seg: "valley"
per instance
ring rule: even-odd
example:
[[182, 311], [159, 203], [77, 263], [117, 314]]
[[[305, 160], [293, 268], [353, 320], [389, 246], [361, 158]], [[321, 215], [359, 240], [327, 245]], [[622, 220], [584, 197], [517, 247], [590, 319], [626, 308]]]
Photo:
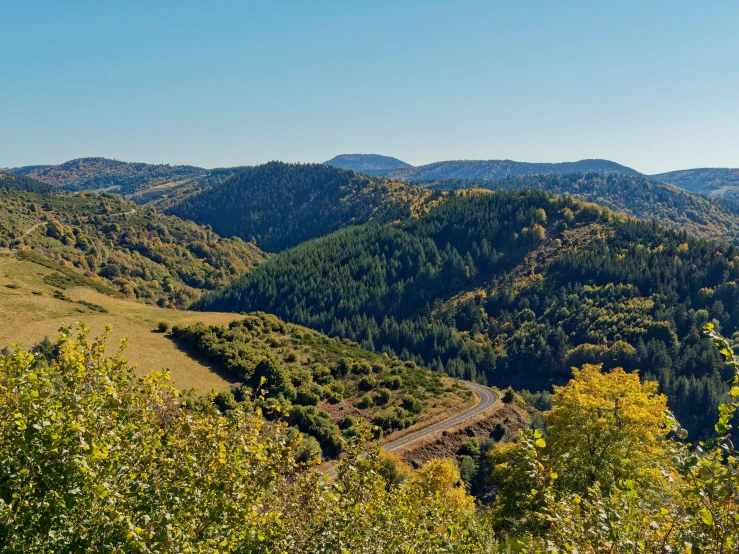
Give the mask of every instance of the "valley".
[[[15, 367], [12, 342], [32, 351], [33, 367], [72, 376], [80, 367], [122, 387], [116, 394], [140, 403], [152, 393], [155, 404], [222, 436], [217, 461], [239, 467], [237, 441], [268, 442], [281, 469], [269, 470], [282, 480], [277, 495], [306, 486], [318, 502], [332, 501], [354, 487], [373, 487], [373, 502], [435, 486], [443, 521], [476, 522], [480, 514], [490, 514], [496, 534], [528, 528], [516, 487], [529, 478], [516, 472], [519, 459], [566, 443], [570, 435], [548, 447], [565, 394], [573, 387], [591, 387], [587, 379], [617, 380], [584, 395], [595, 406], [632, 398], [655, 409], [639, 414], [640, 425], [651, 425], [642, 442], [663, 432], [654, 414], [669, 409], [694, 440], [710, 438], [726, 395], [726, 351], [701, 338], [701, 328], [720, 330], [732, 345], [739, 339], [739, 217], [732, 204], [684, 191], [597, 160], [582, 166], [517, 166], [479, 166], [477, 176], [506, 170], [505, 179], [442, 177], [412, 183], [323, 165], [272, 163], [213, 174], [126, 166], [103, 178], [91, 164], [71, 165], [74, 183], [60, 170], [37, 170], [0, 176], [0, 341], [8, 367]], [[92, 363], [102, 352], [82, 331], [78, 342], [55, 333], [83, 320], [91, 337], [107, 334], [108, 354], [125, 338], [124, 359]], [[337, 164], [363, 163], [369, 174], [414, 170], [396, 159], [343, 157]], [[555, 458], [552, 466], [574, 484], [581, 478]], [[269, 499], [293, 517], [300, 517], [283, 497]], [[168, 433], [192, 441], [191, 424]], [[439, 166], [417, 174], [444, 176], [449, 167]], [[122, 376], [126, 362], [134, 367], [128, 378]], [[418, 511], [417, 496], [405, 499]]]

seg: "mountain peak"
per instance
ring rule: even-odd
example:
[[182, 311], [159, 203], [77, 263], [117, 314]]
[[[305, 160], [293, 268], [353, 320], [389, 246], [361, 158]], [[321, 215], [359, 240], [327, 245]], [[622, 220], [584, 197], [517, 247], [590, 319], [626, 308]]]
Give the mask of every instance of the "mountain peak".
[[347, 169], [362, 173], [373, 175], [386, 175], [389, 171], [414, 167], [394, 157], [385, 156], [376, 154], [341, 154], [324, 163], [327, 165], [343, 169]]

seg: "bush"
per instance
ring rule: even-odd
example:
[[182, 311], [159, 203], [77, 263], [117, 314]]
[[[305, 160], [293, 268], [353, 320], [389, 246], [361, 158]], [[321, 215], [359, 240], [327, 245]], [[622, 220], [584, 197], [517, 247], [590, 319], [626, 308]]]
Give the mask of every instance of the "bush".
[[478, 470], [478, 464], [472, 456], [468, 455], [461, 455], [459, 462], [459, 466], [460, 476], [468, 490], [472, 482], [475, 478]]
[[299, 463], [307, 464], [312, 461], [321, 461], [321, 446], [315, 438], [309, 435], [308, 435], [303, 437], [303, 438], [298, 446], [296, 453], [296, 461]]
[[357, 404], [359, 408], [364, 409], [366, 409], [373, 406], [374, 403], [372, 397], [368, 394], [364, 394], [360, 399]]
[[410, 395], [405, 395], [402, 397], [401, 404], [402, 408], [412, 413], [416, 414], [421, 413], [422, 409], [422, 402], [418, 399]]
[[358, 383], [359, 390], [364, 391], [369, 391], [373, 389], [377, 386], [377, 382], [375, 378], [370, 376], [365, 376], [360, 379]]
[[402, 377], [396, 375], [388, 378], [383, 381], [383, 385], [393, 390], [397, 390], [403, 387], [403, 381]]
[[161, 333], [165, 333], [169, 331], [170, 327], [169, 323], [162, 321], [160, 321], [157, 325], [157, 331]]
[[314, 392], [309, 388], [305, 386], [297, 388], [295, 400], [295, 403], [299, 405], [309, 406], [316, 406], [320, 401], [320, 396]]
[[480, 454], [480, 445], [478, 439], [475, 437], [470, 437], [465, 439], [458, 450], [458, 454], [461, 456], [470, 456], [474, 458], [478, 457]]
[[341, 434], [337, 426], [330, 419], [326, 413], [317, 411], [314, 406], [295, 406], [289, 416], [289, 421], [304, 433], [314, 436], [320, 444], [323, 451], [328, 457], [336, 457], [342, 451], [342, 443]]
[[397, 429], [402, 429], [402, 420], [394, 409], [390, 408], [379, 411], [373, 418], [373, 423], [384, 430]]
[[349, 365], [346, 359], [341, 358], [332, 369], [332, 373], [336, 378], [340, 378], [346, 376], [349, 371]]
[[381, 388], [376, 390], [374, 394], [374, 402], [378, 405], [382, 405], [386, 404], [391, 400], [392, 394], [390, 390], [386, 388]]
[[508, 404], [513, 402], [515, 398], [515, 394], [513, 390], [509, 388], [505, 390], [505, 391], [502, 398], [501, 397], [502, 402]]
[[503, 423], [496, 423], [492, 432], [491, 433], [491, 437], [497, 441], [501, 440], [507, 431], [507, 426]]
[[352, 370], [355, 374], [362, 375], [369, 375], [372, 373], [372, 369], [370, 365], [365, 362], [360, 363], [352, 365]]

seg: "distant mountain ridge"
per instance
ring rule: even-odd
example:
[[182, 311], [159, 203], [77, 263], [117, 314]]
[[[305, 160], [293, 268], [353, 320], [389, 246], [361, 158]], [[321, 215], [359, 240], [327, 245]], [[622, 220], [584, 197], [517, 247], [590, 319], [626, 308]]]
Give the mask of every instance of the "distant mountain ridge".
[[691, 192], [735, 200], [739, 200], [739, 168], [695, 168], [675, 171], [652, 175], [651, 179], [677, 186]]
[[389, 172], [394, 170], [414, 167], [396, 158], [374, 154], [342, 154], [328, 160], [325, 164], [342, 169], [346, 169], [370, 175], [377, 175], [384, 176]]
[[208, 174], [208, 170], [193, 166], [173, 166], [166, 164], [151, 164], [136, 162], [126, 162], [99, 157], [90, 157], [71, 160], [58, 165], [42, 166], [29, 166], [10, 169], [9, 173], [30, 177], [45, 183], [70, 190], [93, 190], [112, 187], [116, 187], [121, 194], [133, 193], [142, 185], [152, 186], [172, 181]]
[[615, 173], [639, 177], [640, 172], [612, 161], [599, 159], [587, 159], [574, 162], [543, 163], [520, 162], [509, 160], [454, 160], [437, 162], [415, 167], [395, 158], [369, 154], [348, 154], [336, 156], [325, 164], [366, 174], [384, 176], [403, 181], [415, 181], [449, 179], [477, 179], [498, 180], [517, 176], [539, 174], [562, 174], [585, 173], [610, 174]]
[[591, 202], [618, 212], [647, 221], [655, 221], [664, 227], [686, 231], [698, 237], [723, 240], [739, 245], [739, 207], [734, 203], [690, 192], [676, 186], [652, 180], [643, 175], [633, 176], [616, 173], [599, 175], [594, 173], [559, 175], [552, 174], [519, 176], [498, 180], [474, 179], [449, 179], [418, 182], [430, 189], [442, 191], [446, 190], [485, 189], [497, 191], [543, 190], [553, 194], [571, 196], [585, 202]]
[[400, 180], [411, 181], [445, 179], [483, 179], [496, 180], [523, 175], [542, 174], [557, 174], [590, 173], [604, 174], [615, 173], [636, 176], [641, 174], [636, 170], [608, 160], [593, 159], [573, 162], [549, 163], [540, 163], [518, 162], [510, 160], [463, 160], [438, 162], [411, 168], [403, 168], [391, 171], [387, 176]]

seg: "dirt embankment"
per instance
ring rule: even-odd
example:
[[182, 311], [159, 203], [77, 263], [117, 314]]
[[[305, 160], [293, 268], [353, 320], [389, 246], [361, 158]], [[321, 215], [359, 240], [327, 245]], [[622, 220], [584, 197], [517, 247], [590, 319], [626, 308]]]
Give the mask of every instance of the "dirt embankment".
[[[393, 451], [393, 454], [400, 456], [404, 461], [416, 469], [433, 458], [448, 457], [454, 457], [465, 439], [474, 436], [480, 441], [492, 438], [501, 442], [506, 442], [516, 436], [519, 430], [529, 425], [529, 415], [525, 410], [513, 404], [505, 404], [500, 402], [492, 408], [478, 415], [455, 426], [426, 437]], [[503, 425], [506, 432], [501, 435]]]

